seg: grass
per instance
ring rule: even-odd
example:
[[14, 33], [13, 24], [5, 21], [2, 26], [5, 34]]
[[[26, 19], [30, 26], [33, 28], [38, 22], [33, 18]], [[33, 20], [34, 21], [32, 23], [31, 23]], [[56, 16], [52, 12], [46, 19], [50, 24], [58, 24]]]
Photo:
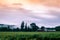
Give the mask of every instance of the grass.
[[60, 32], [0, 32], [0, 40], [59, 40], [60, 38]]

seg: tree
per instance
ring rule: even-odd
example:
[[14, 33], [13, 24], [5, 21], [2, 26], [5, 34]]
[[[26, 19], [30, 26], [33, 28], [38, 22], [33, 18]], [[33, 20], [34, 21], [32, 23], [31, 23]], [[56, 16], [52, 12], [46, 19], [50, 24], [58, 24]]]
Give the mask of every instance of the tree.
[[21, 31], [25, 30], [24, 29], [24, 20], [21, 24]]
[[17, 28], [16, 27], [16, 31], [19, 31], [21, 29]]
[[9, 31], [13, 30], [12, 29], [11, 30], [9, 25], [8, 24], [7, 30]]
[[31, 29], [28, 25], [27, 30], [27, 31], [31, 32]]
[[41, 30], [44, 31], [45, 31], [45, 27], [43, 26], [41, 26]]
[[28, 29], [27, 26], [27, 22], [25, 25], [25, 31], [29, 30]]
[[35, 23], [31, 23], [30, 26], [32, 27], [32, 31], [37, 31], [39, 28]]
[[60, 31], [60, 26], [57, 26], [55, 27], [56, 31]]
[[7, 31], [8, 30], [7, 27], [1, 27], [0, 30], [3, 31]]

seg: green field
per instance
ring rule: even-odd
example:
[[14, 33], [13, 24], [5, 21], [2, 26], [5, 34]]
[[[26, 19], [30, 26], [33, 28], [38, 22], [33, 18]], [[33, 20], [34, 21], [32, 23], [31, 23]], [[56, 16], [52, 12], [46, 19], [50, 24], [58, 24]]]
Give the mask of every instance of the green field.
[[0, 40], [60, 40], [60, 32], [0, 32]]

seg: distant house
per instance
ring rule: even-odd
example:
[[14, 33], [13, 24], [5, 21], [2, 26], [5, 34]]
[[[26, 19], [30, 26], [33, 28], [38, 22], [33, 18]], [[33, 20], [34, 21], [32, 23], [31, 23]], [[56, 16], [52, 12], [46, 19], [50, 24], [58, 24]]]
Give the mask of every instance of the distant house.
[[55, 28], [46, 28], [45, 31], [49, 32], [53, 32], [56, 31]]
[[39, 32], [43, 30], [39, 29], [37, 31]]
[[[55, 28], [45, 28], [43, 32], [52, 32], [56, 31]], [[37, 31], [42, 32], [42, 29], [38, 29]]]
[[46, 27], [44, 30], [40, 29], [36, 30], [39, 32], [43, 32], [47, 31]]

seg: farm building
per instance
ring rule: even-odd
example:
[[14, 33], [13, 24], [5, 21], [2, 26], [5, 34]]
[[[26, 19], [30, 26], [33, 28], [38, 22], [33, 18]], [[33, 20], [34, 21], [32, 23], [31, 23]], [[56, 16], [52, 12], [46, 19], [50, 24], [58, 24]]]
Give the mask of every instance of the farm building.
[[52, 32], [56, 31], [55, 28], [45, 28], [44, 30], [40, 29], [36, 30], [39, 31], [50, 32]]
[[56, 31], [55, 28], [46, 28], [45, 31]]

